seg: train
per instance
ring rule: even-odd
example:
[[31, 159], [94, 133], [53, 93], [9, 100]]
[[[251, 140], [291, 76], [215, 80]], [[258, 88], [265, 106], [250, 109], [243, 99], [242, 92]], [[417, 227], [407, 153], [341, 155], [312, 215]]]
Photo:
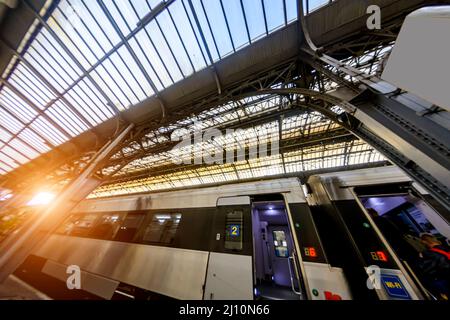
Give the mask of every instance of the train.
[[[434, 299], [414, 269], [389, 241], [377, 225], [376, 218], [369, 214], [369, 209], [388, 215], [409, 217], [418, 235], [422, 232], [432, 232], [444, 239], [450, 238], [449, 213], [394, 165], [386, 167], [313, 175], [306, 182], [296, 178], [273, 179], [180, 190], [157, 192], [84, 200], [72, 211], [70, 216], [50, 237], [43, 246], [36, 249], [16, 271], [15, 275], [55, 299], [131, 299], [142, 300], [165, 299], [200, 300], [411, 300]], [[67, 283], [70, 272], [75, 266], [80, 272], [80, 288], [72, 289]]]

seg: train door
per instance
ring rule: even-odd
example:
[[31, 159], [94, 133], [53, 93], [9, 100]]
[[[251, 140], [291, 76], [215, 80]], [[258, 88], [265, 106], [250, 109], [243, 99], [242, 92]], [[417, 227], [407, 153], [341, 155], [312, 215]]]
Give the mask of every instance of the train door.
[[[450, 283], [446, 280], [440, 281], [441, 273], [448, 273], [448, 269], [441, 272], [439, 264], [431, 268], [432, 264], [429, 255], [429, 245], [425, 240], [430, 239], [432, 245], [447, 252], [449, 247], [450, 226], [443, 216], [448, 216], [448, 212], [438, 212], [432, 208], [416, 190], [409, 183], [378, 185], [363, 187], [354, 187], [353, 192], [358, 202], [365, 212], [371, 224], [404, 271], [414, 282], [426, 298], [449, 300]], [[448, 279], [448, 274], [443, 276]]]
[[251, 228], [251, 216], [250, 197], [246, 196], [239, 196], [237, 197], [222, 197], [217, 200], [217, 206], [213, 224], [212, 241], [209, 255], [204, 294], [204, 300], [250, 300], [254, 299], [253, 290], [252, 254], [253, 250]]
[[324, 242], [324, 246], [332, 265], [338, 265], [343, 268], [355, 299], [368, 300], [412, 300], [423, 299], [423, 295], [416, 283], [406, 270], [390, 247], [383, 239], [364, 208], [352, 192], [351, 188], [341, 186], [340, 181], [333, 178], [324, 180], [320, 177], [311, 177], [308, 181], [310, 202], [321, 237]]
[[290, 229], [288, 217], [284, 201], [280, 200], [268, 201], [257, 201], [252, 202], [252, 218], [254, 250], [254, 263], [255, 285], [254, 291], [257, 299], [284, 300], [299, 300], [301, 296], [299, 276], [294, 259], [294, 242]]

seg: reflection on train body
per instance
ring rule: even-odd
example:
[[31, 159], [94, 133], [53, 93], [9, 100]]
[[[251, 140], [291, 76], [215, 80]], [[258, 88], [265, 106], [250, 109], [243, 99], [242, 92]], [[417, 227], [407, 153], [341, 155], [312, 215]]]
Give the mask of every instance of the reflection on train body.
[[[420, 238], [424, 234], [435, 235], [441, 243], [445, 244], [450, 235], [449, 214], [415, 189], [409, 179], [397, 169], [389, 167], [323, 175], [311, 177], [303, 188], [298, 179], [281, 179], [199, 189], [135, 195], [83, 201], [42, 247], [36, 250], [16, 272], [18, 276], [55, 298], [108, 299], [244, 299], [335, 300], [440, 299], [445, 297], [431, 287], [424, 274], [420, 258], [427, 252]], [[66, 268], [70, 265], [78, 265], [82, 272], [82, 289], [72, 293], [65, 285], [67, 277]]]

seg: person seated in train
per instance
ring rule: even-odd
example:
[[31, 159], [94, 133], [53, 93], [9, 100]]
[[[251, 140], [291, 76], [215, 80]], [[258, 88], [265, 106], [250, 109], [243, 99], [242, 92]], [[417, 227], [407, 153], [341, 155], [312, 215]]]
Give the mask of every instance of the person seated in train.
[[425, 281], [428, 288], [435, 297], [440, 300], [449, 300], [450, 296], [450, 247], [438, 240], [434, 235], [425, 233], [421, 235], [421, 239], [427, 248], [424, 252], [421, 253], [421, 262], [420, 264]]

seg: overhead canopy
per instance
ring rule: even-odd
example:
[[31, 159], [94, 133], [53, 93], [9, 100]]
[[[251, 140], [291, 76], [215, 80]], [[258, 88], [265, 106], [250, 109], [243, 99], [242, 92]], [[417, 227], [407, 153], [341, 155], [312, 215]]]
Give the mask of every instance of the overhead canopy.
[[[188, 100], [192, 94], [201, 97], [201, 84], [207, 74], [215, 75], [215, 80], [219, 93], [222, 86], [239, 80], [241, 65], [248, 75], [251, 71], [249, 59], [258, 57], [259, 52], [263, 61], [272, 54], [278, 57], [269, 63], [277, 64], [295, 55], [297, 32], [297, 0], [170, 0], [166, 1], [138, 0], [89, 0], [35, 1], [25, 0], [20, 2], [18, 18], [25, 21], [21, 26], [28, 26], [19, 42], [11, 36], [3, 36], [1, 54], [3, 70], [0, 91], [0, 176], [10, 173], [44, 154], [49, 154], [86, 132], [103, 135], [99, 126], [121, 116], [134, 122], [142, 115], [145, 121], [150, 120], [148, 106], [155, 101], [169, 108], [174, 104], [166, 93], [176, 87], [177, 102], [184, 95]], [[334, 19], [332, 23], [313, 24], [313, 33], [323, 35], [322, 41], [336, 41], [341, 36], [333, 29], [347, 21], [343, 34], [353, 34], [362, 24], [358, 17], [365, 14], [364, 5], [353, 5], [352, 10]], [[161, 154], [136, 159], [116, 173], [115, 181], [122, 183], [125, 174], [139, 179], [136, 168], [165, 168], [163, 150]], [[282, 132], [281, 136], [297, 125], [301, 131], [315, 123], [309, 112], [293, 115], [279, 122], [272, 122], [270, 130]], [[346, 1], [303, 0], [307, 14], [329, 3], [337, 4], [327, 15], [349, 6]], [[379, 0], [388, 8], [385, 12], [392, 16], [398, 15], [402, 8], [416, 5], [422, 1], [398, 1], [398, 7], [388, 6], [391, 1]], [[335, 148], [342, 158], [331, 165], [322, 164], [316, 168], [340, 166], [354, 146], [336, 144]], [[219, 114], [236, 112], [236, 104], [230, 104], [211, 109], [220, 121]], [[381, 156], [370, 156], [371, 161], [362, 156], [367, 149], [373, 154], [373, 149], [366, 145], [361, 150], [358, 163], [383, 160]], [[256, 140], [257, 125], [247, 129]], [[230, 79], [219, 76], [227, 73], [227, 68], [234, 72]], [[231, 59], [244, 52], [247, 59]], [[328, 122], [322, 134], [334, 127]], [[283, 169], [281, 173], [294, 172], [298, 169]], [[322, 17], [315, 16], [313, 21], [323, 21]], [[180, 117], [188, 124], [193, 119]], [[250, 176], [257, 177], [266, 173], [262, 172]], [[3, 63], [7, 55], [11, 56], [7, 63]], [[258, 46], [262, 47], [266, 50], [258, 51]], [[254, 108], [254, 103], [245, 107]], [[293, 163], [299, 160], [292, 157]]]
[[[211, 65], [224, 57], [286, 25], [297, 17], [296, 0], [261, 1], [257, 0], [170, 1], [148, 0], [111, 1], [64, 0], [60, 1], [48, 1], [40, 11], [39, 16], [48, 23], [49, 28], [39, 28], [39, 17], [35, 20], [16, 52], [24, 58], [14, 56], [4, 72], [0, 100], [0, 174], [4, 174], [95, 126], [194, 73]], [[28, 1], [29, 10], [37, 11], [32, 1]], [[312, 1], [311, 8], [317, 6], [325, 1]]]

